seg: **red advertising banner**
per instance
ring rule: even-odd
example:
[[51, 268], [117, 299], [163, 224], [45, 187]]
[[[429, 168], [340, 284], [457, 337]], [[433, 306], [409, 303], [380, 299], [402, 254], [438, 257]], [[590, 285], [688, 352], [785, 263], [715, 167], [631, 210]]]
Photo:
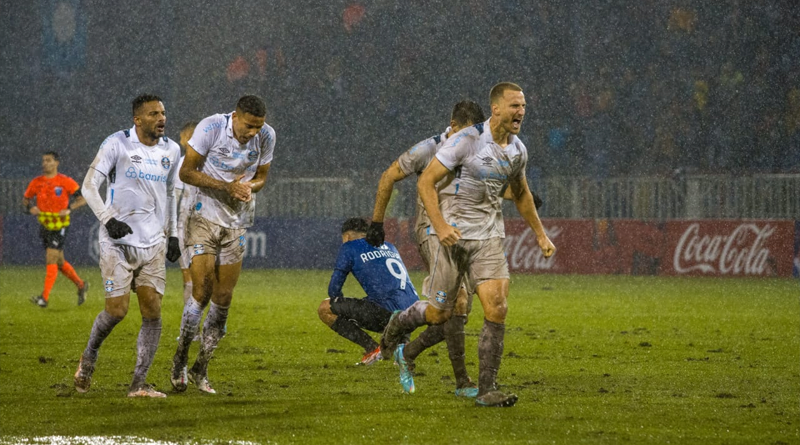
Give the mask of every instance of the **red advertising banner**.
[[[661, 222], [630, 220], [582, 220], [548, 219], [543, 221], [546, 230], [558, 250], [550, 259], [542, 256], [535, 237], [522, 219], [506, 220], [505, 248], [511, 272], [518, 273], [630, 274], [639, 275], [792, 276], [795, 253], [795, 222], [780, 220], [692, 220]], [[420, 270], [421, 266], [413, 236], [413, 222], [406, 220], [386, 221], [387, 238], [398, 247], [408, 268]]]

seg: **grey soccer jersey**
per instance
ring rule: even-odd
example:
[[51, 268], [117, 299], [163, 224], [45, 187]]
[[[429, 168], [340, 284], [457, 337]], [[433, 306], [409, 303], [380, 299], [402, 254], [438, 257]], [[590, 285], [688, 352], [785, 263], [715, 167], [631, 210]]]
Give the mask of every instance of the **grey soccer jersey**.
[[[450, 128], [448, 127], [444, 133], [424, 140], [418, 143], [402, 154], [397, 160], [399, 167], [406, 176], [415, 173], [419, 176], [433, 159], [447, 138]], [[416, 228], [415, 233], [419, 233], [419, 229], [430, 226], [430, 221], [421, 199], [417, 195]]]
[[173, 186], [177, 171], [176, 166], [180, 156], [180, 149], [177, 143], [165, 137], [159, 138], [157, 144], [151, 147], [141, 143], [134, 127], [129, 130], [120, 131], [109, 136], [103, 143], [91, 167], [104, 175], [107, 181], [105, 208], [92, 209], [103, 224], [112, 217], [129, 225], [134, 232], [116, 240], [110, 238], [104, 224], [100, 229], [100, 241], [139, 247], [149, 247], [165, 240], [165, 228], [172, 237], [176, 232], [176, 219], [174, 213]]
[[[242, 182], [252, 179], [259, 167], [268, 164], [272, 161], [276, 136], [273, 128], [265, 124], [256, 136], [242, 146], [233, 135], [231, 114], [216, 114], [202, 120], [196, 127], [189, 144], [195, 151], [206, 158], [200, 171], [215, 179], [231, 183], [240, 175], [244, 174]], [[256, 197], [254, 193], [250, 202], [242, 202], [231, 197], [226, 191], [206, 188], [196, 188], [194, 211], [208, 221], [229, 228], [246, 228], [251, 226], [253, 222]]]
[[523, 180], [528, 156], [526, 146], [513, 134], [509, 143], [504, 149], [494, 142], [489, 126], [489, 120], [463, 130], [449, 138], [436, 155], [437, 159], [455, 175], [455, 179], [439, 191], [440, 208], [446, 222], [458, 227], [464, 240], [481, 240], [496, 237], [504, 237], [504, 229], [501, 192], [504, 184], [515, 178]]

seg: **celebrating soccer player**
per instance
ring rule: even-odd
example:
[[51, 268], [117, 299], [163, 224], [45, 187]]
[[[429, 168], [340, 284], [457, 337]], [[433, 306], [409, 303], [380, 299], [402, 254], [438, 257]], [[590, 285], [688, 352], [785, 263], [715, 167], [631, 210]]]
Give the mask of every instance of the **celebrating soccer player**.
[[[381, 359], [379, 344], [361, 328], [382, 333], [393, 311], [405, 309], [418, 300], [418, 295], [410, 279], [406, 268], [395, 246], [387, 242], [375, 247], [366, 242], [364, 238], [369, 224], [362, 218], [350, 218], [344, 222], [341, 230], [343, 243], [339, 251], [328, 289], [328, 298], [321, 303], [318, 309], [319, 318], [333, 330], [343, 337], [363, 347], [365, 352], [360, 363], [365, 366]], [[351, 272], [365, 291], [366, 297], [361, 299], [344, 297], [342, 287]]]
[[[432, 231], [436, 236], [430, 237], [431, 277], [424, 286], [423, 293], [431, 299], [419, 301], [403, 312], [393, 315], [382, 337], [382, 351], [393, 351], [403, 337], [420, 325], [442, 323], [451, 316], [461, 278], [466, 274], [474, 284], [486, 317], [479, 340], [479, 390], [476, 405], [497, 407], [512, 406], [517, 402], [517, 395], [500, 392], [495, 385], [502, 355], [509, 284], [508, 264], [503, 250], [504, 226], [502, 214], [501, 192], [506, 182], [510, 187], [513, 200], [520, 214], [535, 234], [544, 256], [549, 257], [556, 251], [541, 223], [525, 178], [525, 169], [528, 157], [526, 146], [517, 138], [525, 112], [526, 102], [521, 88], [516, 84], [505, 82], [494, 86], [490, 93], [492, 115], [486, 122], [463, 130], [449, 139], [423, 173], [418, 184], [419, 195], [430, 218]], [[452, 172], [455, 179], [437, 193], [436, 184]]]
[[[78, 305], [84, 304], [89, 284], [81, 279], [70, 264], [65, 258], [63, 249], [70, 222], [70, 212], [86, 204], [80, 193], [79, 185], [71, 178], [58, 172], [60, 162], [58, 153], [50, 151], [42, 156], [43, 175], [34, 178], [26, 189], [22, 203], [26, 211], [37, 217], [40, 224], [40, 237], [46, 250], [46, 273], [43, 294], [31, 298], [32, 302], [43, 308], [48, 306], [50, 292], [56, 280], [59, 270], [78, 287]], [[76, 197], [70, 205], [70, 197]], [[35, 200], [35, 205], [31, 205], [31, 200]]]
[[[234, 288], [240, 275], [245, 249], [245, 235], [247, 228], [253, 224], [256, 192], [262, 189], [267, 178], [275, 146], [275, 130], [265, 123], [266, 105], [258, 96], [248, 95], [240, 98], [234, 111], [228, 114], [216, 114], [201, 120], [188, 143], [186, 155], [180, 171], [180, 178], [185, 183], [196, 187], [194, 209], [188, 220], [186, 245], [192, 255], [190, 269], [192, 282], [196, 284], [184, 309], [177, 349], [172, 361], [171, 382], [176, 391], [185, 391], [189, 380], [205, 393], [215, 393], [208, 380], [206, 367], [224, 333]], [[210, 301], [210, 307], [204, 323], [200, 351], [191, 369], [187, 369], [189, 346], [197, 331], [202, 313]]]
[[[161, 333], [161, 301], [164, 293], [166, 276], [165, 257], [174, 263], [180, 255], [173, 185], [177, 173], [176, 166], [180, 156], [179, 145], [164, 136], [166, 119], [165, 109], [160, 97], [144, 94], [134, 99], [132, 105], [134, 128], [114, 133], [104, 141], [84, 180], [84, 198], [102, 224], [99, 234], [100, 250], [100, 266], [105, 288], [105, 307], [95, 319], [87, 346], [82, 355], [74, 377], [76, 390], [83, 393], [89, 389], [99, 350], [104, 340], [127, 314], [132, 281], [135, 281], [142, 322], [137, 342], [137, 360], [128, 397], [167, 397], [146, 383], [146, 377], [156, 351]], [[99, 188], [105, 182], [107, 186], [105, 203], [100, 197]], [[165, 244], [165, 226], [170, 239]]]
[[[424, 170], [447, 139], [462, 129], [485, 120], [484, 112], [479, 105], [473, 101], [464, 100], [456, 104], [452, 110], [450, 125], [442, 134], [434, 136], [418, 143], [405, 152], [383, 172], [379, 184], [371, 223], [366, 238], [373, 246], [380, 246], [384, 239], [383, 223], [386, 209], [395, 183], [414, 173], [421, 175]], [[456, 396], [473, 397], [477, 396], [477, 387], [471, 380], [466, 369], [464, 350], [464, 328], [472, 297], [465, 280], [459, 291], [454, 315], [444, 324], [430, 326], [413, 341], [405, 345], [399, 345], [396, 352], [401, 375], [401, 382], [413, 382], [413, 374], [416, 358], [422, 351], [446, 339], [450, 359], [456, 380], [456, 388], [455, 392]], [[418, 250], [426, 268], [431, 264], [428, 243], [430, 222], [421, 200], [417, 199], [417, 206], [415, 232]]]

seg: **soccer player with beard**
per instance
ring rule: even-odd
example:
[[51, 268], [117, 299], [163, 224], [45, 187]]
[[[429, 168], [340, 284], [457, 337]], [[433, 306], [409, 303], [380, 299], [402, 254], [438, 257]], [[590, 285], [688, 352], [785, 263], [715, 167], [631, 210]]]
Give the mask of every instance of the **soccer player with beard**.
[[[245, 250], [245, 236], [247, 229], [254, 223], [255, 193], [263, 188], [269, 172], [275, 145], [275, 130], [265, 123], [266, 105], [259, 96], [248, 95], [240, 98], [233, 113], [211, 115], [199, 123], [188, 143], [186, 155], [180, 171], [180, 179], [188, 185], [196, 186], [194, 209], [188, 220], [186, 244], [192, 256], [190, 270], [193, 286], [192, 296], [184, 307], [178, 344], [173, 360], [170, 380], [177, 392], [185, 391], [190, 380], [199, 390], [208, 393], [215, 393], [208, 380], [207, 373], [208, 364], [221, 338], [225, 335], [228, 312], [240, 273]], [[206, 306], [210, 307], [204, 323], [200, 350], [191, 369], [187, 369], [189, 346], [198, 329], [201, 317]]]
[[[40, 224], [40, 236], [46, 251], [46, 271], [44, 288], [42, 294], [31, 298], [32, 302], [43, 308], [47, 307], [51, 290], [56, 280], [59, 270], [78, 287], [78, 305], [84, 304], [89, 282], [84, 282], [65, 258], [63, 249], [70, 222], [70, 212], [86, 204], [80, 193], [79, 186], [72, 178], [58, 172], [60, 162], [58, 153], [51, 151], [42, 156], [43, 175], [34, 178], [27, 187], [22, 202], [27, 212], [37, 217]], [[70, 196], [76, 197], [70, 205]], [[35, 205], [31, 205], [31, 200], [35, 200]]]
[[[155, 355], [161, 334], [161, 301], [164, 293], [166, 276], [165, 257], [173, 263], [180, 255], [177, 231], [176, 207], [173, 190], [180, 150], [177, 144], [165, 137], [166, 115], [164, 105], [158, 96], [145, 94], [133, 99], [132, 106], [134, 127], [114, 133], [104, 141], [83, 182], [84, 198], [102, 224], [99, 234], [100, 252], [100, 265], [105, 291], [105, 307], [95, 319], [87, 345], [81, 357], [74, 379], [76, 390], [82, 393], [89, 390], [99, 350], [104, 340], [128, 312], [132, 281], [136, 281], [136, 290], [142, 322], [137, 342], [137, 360], [128, 397], [167, 397], [146, 383], [147, 373]], [[99, 189], [105, 181], [107, 187], [105, 203], [100, 195]]]
[[[551, 256], [555, 250], [542, 225], [525, 178], [525, 169], [528, 157], [526, 146], [517, 138], [525, 112], [526, 102], [521, 87], [508, 81], [494, 86], [490, 93], [492, 115], [486, 122], [468, 128], [451, 137], [423, 173], [418, 183], [419, 195], [430, 218], [432, 231], [436, 236], [430, 237], [431, 279], [423, 286], [423, 294], [429, 296], [431, 300], [417, 302], [405, 311], [393, 315], [382, 336], [381, 347], [385, 354], [392, 353], [398, 362], [402, 362], [397, 346], [403, 338], [419, 326], [442, 323], [451, 317], [459, 286], [464, 276], [468, 276], [475, 288], [484, 310], [485, 318], [479, 341], [479, 392], [475, 405], [491, 407], [513, 406], [517, 400], [517, 395], [503, 393], [497, 389], [496, 380], [502, 357], [509, 284], [508, 266], [503, 249], [504, 227], [502, 212], [501, 192], [506, 184], [510, 187], [513, 200], [520, 214], [534, 233], [545, 257]], [[436, 185], [450, 173], [455, 178], [437, 193]]]
[[[367, 222], [362, 218], [350, 218], [344, 222], [341, 230], [342, 243], [329, 284], [328, 299], [323, 300], [318, 309], [318, 315], [325, 324], [341, 336], [363, 347], [365, 351], [360, 364], [369, 365], [381, 359], [379, 344], [362, 329], [382, 333], [393, 311], [405, 309], [418, 300], [418, 296], [398, 251], [391, 243], [382, 243], [377, 247], [371, 245], [364, 239], [368, 226]], [[343, 296], [342, 289], [347, 277], [351, 272], [367, 295], [363, 298], [351, 298]]]

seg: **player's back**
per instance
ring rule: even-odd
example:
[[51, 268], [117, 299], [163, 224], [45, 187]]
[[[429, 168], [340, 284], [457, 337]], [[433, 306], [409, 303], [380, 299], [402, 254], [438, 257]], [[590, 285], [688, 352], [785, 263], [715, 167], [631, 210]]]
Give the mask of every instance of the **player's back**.
[[350, 241], [343, 245], [352, 261], [352, 272], [366, 293], [368, 298], [391, 310], [403, 310], [418, 300], [418, 295], [411, 281], [406, 268], [395, 246], [387, 242], [379, 247], [372, 246], [362, 237], [361, 239]]

